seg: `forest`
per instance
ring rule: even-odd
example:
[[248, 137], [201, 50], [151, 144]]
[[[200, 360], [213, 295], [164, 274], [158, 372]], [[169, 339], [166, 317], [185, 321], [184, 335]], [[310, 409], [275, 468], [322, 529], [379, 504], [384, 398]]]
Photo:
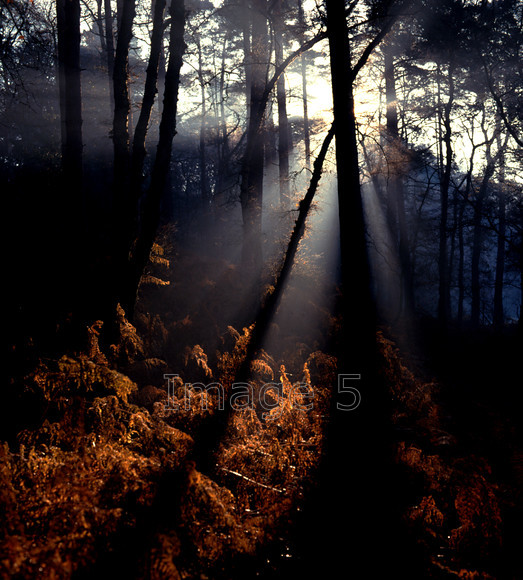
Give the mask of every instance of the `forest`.
[[523, 393], [523, 0], [0, 0], [0, 183], [4, 198], [7, 367], [0, 408], [0, 576], [7, 579], [89, 579], [93, 578], [218, 580], [295, 578], [516, 580], [523, 578]]

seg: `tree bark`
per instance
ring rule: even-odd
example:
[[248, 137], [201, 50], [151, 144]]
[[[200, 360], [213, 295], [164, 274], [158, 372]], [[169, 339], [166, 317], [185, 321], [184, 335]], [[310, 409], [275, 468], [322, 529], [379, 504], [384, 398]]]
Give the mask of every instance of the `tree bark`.
[[251, 53], [251, 83], [249, 125], [247, 131], [246, 151], [242, 165], [240, 197], [243, 220], [243, 241], [242, 266], [248, 278], [254, 278], [260, 275], [262, 261], [262, 242], [261, 238], [264, 162], [264, 137], [263, 124], [267, 102], [265, 91], [267, 84], [266, 74], [268, 66], [266, 0], [253, 0], [251, 12], [252, 30]]
[[[310, 136], [310, 132], [308, 110], [307, 79], [307, 67], [306, 56], [304, 53], [301, 57], [302, 94], [303, 112], [304, 136], [305, 158], [305, 166], [308, 170], [311, 165]], [[303, 33], [306, 27], [302, 0], [298, 0], [298, 20], [300, 28], [300, 36], [303, 44]]]
[[195, 39], [198, 52], [198, 78], [200, 86], [201, 116], [199, 141], [200, 173], [200, 189], [204, 212], [207, 210], [210, 202], [210, 190], [207, 169], [206, 142], [207, 110], [207, 105], [205, 85], [205, 81], [203, 73], [203, 59], [202, 48], [199, 36]]
[[160, 220], [161, 206], [169, 174], [173, 140], [176, 133], [176, 121], [180, 80], [180, 72], [183, 62], [182, 58], [185, 50], [184, 36], [185, 26], [185, 13], [184, 0], [171, 0], [170, 10], [171, 24], [169, 40], [169, 59], [166, 73], [163, 108], [159, 131], [159, 138], [156, 155], [151, 178], [151, 183], [144, 202], [141, 219], [141, 230], [130, 259], [125, 295], [122, 301], [124, 309], [129, 316], [133, 316], [140, 280], [147, 265]]
[[[71, 190], [72, 195], [81, 197], [82, 185], [82, 160], [83, 156], [82, 119], [81, 73], [80, 64], [80, 0], [57, 0], [56, 6], [57, 14], [58, 48], [61, 120], [62, 134], [62, 167], [66, 181]], [[83, 202], [78, 199], [80, 209]]]
[[132, 31], [135, 14], [135, 0], [124, 0], [119, 18], [119, 24], [113, 76], [115, 105], [113, 124], [114, 163], [116, 208], [117, 212], [121, 210], [120, 206], [128, 194], [127, 188], [130, 166], [130, 148], [129, 119], [131, 105], [129, 91], [129, 49], [132, 38]]
[[414, 307], [414, 298], [412, 272], [405, 206], [403, 177], [405, 170], [404, 147], [399, 135], [397, 105], [397, 99], [395, 79], [394, 50], [392, 43], [388, 42], [384, 45], [385, 68], [386, 102], [386, 118], [388, 149], [390, 154], [388, 164], [391, 169], [391, 174], [389, 178], [389, 197], [392, 206], [390, 213], [396, 217], [397, 230], [396, 235], [398, 246], [398, 252], [401, 269], [400, 276], [400, 294], [401, 298], [400, 311], [408, 316], [412, 314]]
[[448, 221], [449, 192], [453, 158], [452, 139], [451, 110], [453, 106], [455, 89], [453, 75], [454, 67], [451, 61], [448, 67], [448, 79], [449, 91], [448, 100], [444, 108], [442, 121], [445, 131], [440, 142], [442, 151], [445, 144], [445, 159], [440, 180], [440, 198], [441, 214], [439, 228], [439, 255], [438, 259], [439, 281], [438, 310], [438, 320], [442, 330], [446, 330], [450, 313], [449, 295], [448, 290], [449, 282], [447, 236]]
[[163, 44], [164, 22], [164, 13], [166, 4], [166, 0], [153, 0], [153, 27], [151, 37], [151, 45], [145, 83], [144, 92], [140, 113], [134, 133], [132, 151], [132, 184], [135, 200], [141, 196], [141, 189], [143, 177], [143, 171], [146, 154], [146, 140], [151, 114], [158, 89], [158, 76], [160, 57]]
[[[113, 74], [114, 92], [113, 141], [114, 152], [112, 217], [113, 221], [112, 240], [112, 286], [111, 293], [113, 299], [122, 295], [122, 288], [126, 283], [126, 275], [129, 252], [134, 240], [137, 219], [131, 186], [130, 174], [131, 170], [131, 156], [129, 126], [129, 121], [131, 104], [129, 93], [129, 51], [135, 14], [135, 0], [122, 0], [118, 5], [118, 32]], [[113, 316], [113, 311], [107, 316]], [[110, 304], [111, 309], [116, 305]]]
[[110, 104], [112, 110], [114, 106], [114, 84], [113, 80], [114, 70], [114, 43], [113, 20], [111, 0], [104, 0], [105, 33], [106, 41], [105, 39], [106, 49], [107, 67], [109, 84], [110, 98]]
[[509, 134], [507, 133], [504, 144], [502, 143], [498, 130], [497, 142], [498, 148], [499, 170], [498, 193], [498, 229], [496, 259], [495, 285], [494, 294], [493, 321], [494, 327], [499, 330], [504, 326], [504, 313], [503, 300], [504, 280], [505, 260], [506, 252], [505, 248], [506, 242], [506, 208], [505, 185], [505, 148], [508, 143]]
[[[290, 206], [289, 165], [289, 139], [290, 131], [287, 113], [287, 99], [285, 83], [285, 77], [282, 73], [277, 82], [278, 127], [278, 150], [279, 172], [280, 202], [280, 206], [282, 210], [288, 210]], [[273, 22], [275, 41], [275, 61], [277, 66], [283, 62], [283, 22], [282, 5], [281, 0], [279, 0], [274, 11], [274, 22]]]
[[[376, 497], [371, 490], [374, 482], [381, 480], [380, 470], [382, 459], [376, 445], [381, 419], [381, 396], [375, 378], [376, 349], [374, 304], [371, 295], [363, 207], [361, 195], [353, 91], [354, 68], [351, 64], [351, 55], [344, 2], [337, 0], [326, 0], [328, 37], [329, 41], [336, 145], [336, 163], [340, 232], [341, 280], [341, 327], [338, 348], [338, 394], [347, 386], [343, 378], [357, 373], [361, 379], [355, 384], [361, 396], [361, 404], [354, 413], [343, 412], [338, 405], [354, 401], [351, 397], [333, 394], [325, 456], [318, 495], [319, 509], [317, 529], [338, 531], [324, 534], [317, 542], [317, 549], [322, 555], [321, 576], [340, 577], [350, 561], [350, 569], [362, 572], [371, 544], [381, 541], [371, 537], [370, 522], [376, 517], [368, 511], [367, 497]], [[339, 502], [340, 494], [358, 501]], [[387, 519], [380, 513], [380, 527]], [[329, 514], [327, 523], [324, 514]]]
[[480, 324], [481, 304], [480, 260], [484, 235], [484, 231], [482, 223], [484, 203], [489, 182], [494, 173], [495, 167], [495, 161], [490, 154], [490, 144], [487, 144], [487, 157], [488, 159], [481, 184], [475, 201], [474, 210], [474, 219], [473, 224], [474, 228], [472, 254], [471, 271], [471, 324], [473, 328], [478, 328]]

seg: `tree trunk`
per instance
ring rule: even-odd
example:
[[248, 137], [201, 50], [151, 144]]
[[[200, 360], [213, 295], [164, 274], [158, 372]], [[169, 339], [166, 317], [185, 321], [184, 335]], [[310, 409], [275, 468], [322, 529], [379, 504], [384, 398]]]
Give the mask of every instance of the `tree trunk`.
[[443, 112], [443, 124], [445, 131], [440, 142], [442, 152], [443, 150], [443, 142], [445, 146], [445, 160], [440, 183], [440, 196], [441, 214], [439, 228], [439, 255], [438, 259], [439, 279], [438, 320], [442, 331], [447, 328], [450, 310], [448, 288], [449, 283], [447, 237], [448, 219], [449, 191], [453, 157], [452, 138], [451, 112], [454, 100], [454, 93], [453, 64], [451, 61], [448, 68], [449, 97]]
[[404, 197], [404, 181], [403, 176], [406, 170], [404, 166], [404, 147], [399, 136], [397, 106], [397, 98], [395, 80], [394, 53], [393, 45], [390, 41], [384, 44], [385, 70], [386, 100], [386, 119], [388, 150], [389, 154], [388, 165], [392, 173], [389, 178], [389, 197], [392, 206], [391, 214], [395, 215], [397, 227], [396, 237], [398, 245], [398, 255], [401, 268], [400, 277], [400, 294], [401, 298], [400, 313], [410, 315], [414, 307], [414, 299], [412, 273]]
[[160, 220], [161, 206], [169, 173], [172, 149], [172, 142], [176, 133], [176, 121], [180, 80], [180, 72], [183, 62], [182, 57], [185, 50], [184, 36], [185, 24], [185, 13], [184, 0], [171, 0], [170, 12], [171, 24], [169, 42], [169, 59], [166, 73], [163, 110], [159, 131], [159, 138], [156, 155], [151, 178], [151, 183], [144, 202], [141, 223], [141, 231], [131, 256], [125, 296], [123, 302], [126, 313], [132, 317], [137, 296], [140, 280], [147, 265]]
[[503, 183], [500, 177], [498, 196], [498, 230], [495, 279], [494, 304], [493, 320], [494, 326], [498, 329], [502, 328], [504, 324], [503, 293], [504, 277], [505, 249], [506, 223], [506, 204], [505, 193], [503, 187]]
[[471, 324], [473, 328], [478, 328], [480, 324], [481, 291], [480, 274], [480, 262], [484, 233], [482, 222], [483, 214], [483, 209], [489, 181], [494, 173], [495, 167], [495, 162], [490, 156], [490, 145], [487, 145], [489, 150], [487, 154], [488, 160], [480, 187], [475, 201], [473, 227], [474, 225], [471, 271]]
[[[288, 210], [290, 206], [289, 169], [289, 138], [290, 132], [287, 111], [287, 100], [285, 82], [285, 77], [282, 73], [277, 82], [278, 125], [278, 149], [279, 171], [280, 201], [281, 210]], [[283, 61], [283, 17], [281, 0], [279, 0], [276, 6], [273, 23], [275, 40], [275, 58], [276, 66], [280, 66]]]
[[[62, 146], [62, 176], [56, 187], [60, 198], [61, 223], [60, 228], [60, 262], [67, 265], [67, 276], [63, 277], [54, 297], [60, 313], [72, 312], [69, 340], [73, 341], [77, 339], [89, 314], [91, 303], [86, 297], [88, 284], [92, 281], [85, 276], [86, 252], [85, 236], [86, 226], [83, 187], [82, 95], [81, 90], [80, 47], [81, 36], [80, 29], [80, 0], [56, 0], [57, 21], [59, 86]], [[51, 265], [58, 257], [54, 256], [47, 256]]]
[[[381, 529], [387, 519], [375, 500], [379, 497], [371, 489], [381, 478], [382, 457], [376, 446], [382, 420], [380, 391], [375, 380], [375, 314], [371, 292], [363, 209], [361, 195], [352, 80], [351, 57], [344, 2], [337, 0], [326, 0], [335, 132], [340, 232], [341, 278], [341, 334], [338, 347], [338, 395], [333, 395], [327, 439], [327, 452], [323, 463], [318, 498], [319, 508], [317, 528], [322, 530], [322, 537], [315, 541], [317, 553], [322, 553], [321, 575], [325, 577], [341, 577], [349, 565], [357, 577], [368, 565], [367, 560], [371, 546], [382, 545], [382, 540], [376, 537], [376, 528], [370, 524], [375, 518], [374, 510], [379, 509]], [[357, 373], [361, 378], [355, 385], [361, 395], [361, 404], [354, 413], [343, 412], [341, 405], [354, 402], [354, 397], [341, 394], [347, 389], [348, 377]], [[354, 501], [339, 501], [341, 492], [345, 498], [358, 498]]]
[[112, 110], [114, 106], [114, 84], [113, 80], [114, 70], [114, 45], [113, 22], [113, 17], [112, 13], [111, 0], [104, 0], [105, 32], [105, 38], [107, 63], [110, 97], [110, 105]]
[[498, 145], [499, 169], [498, 196], [498, 228], [496, 262], [493, 317], [494, 327], [499, 330], [503, 327], [504, 323], [503, 292], [504, 286], [504, 278], [506, 231], [506, 209], [505, 184], [505, 154], [504, 150], [507, 145], [509, 135], [507, 134], [504, 144], [502, 142], [498, 131], [497, 143]]
[[107, 52], [106, 37], [104, 27], [104, 18], [102, 8], [103, 0], [96, 0], [97, 9], [96, 18], [96, 24], [98, 31], [98, 35], [100, 39], [100, 46], [101, 50], [100, 57], [100, 64], [103, 68], [106, 64], [107, 58]]
[[205, 86], [205, 80], [203, 74], [203, 60], [202, 49], [199, 37], [197, 37], [196, 42], [198, 53], [198, 78], [200, 86], [201, 112], [201, 116], [199, 142], [200, 172], [200, 185], [201, 195], [204, 211], [208, 209], [210, 198], [210, 191], [207, 170], [206, 147], [207, 108]]
[[115, 180], [116, 212], [121, 209], [120, 204], [125, 205], [125, 198], [128, 194], [127, 188], [130, 166], [130, 148], [129, 119], [131, 105], [129, 91], [129, 49], [132, 36], [132, 31], [135, 14], [135, 0], [124, 0], [122, 7], [122, 11], [119, 17], [119, 25], [114, 67], [114, 88], [115, 106], [113, 124], [114, 163]]
[[[311, 160], [310, 141], [310, 132], [308, 112], [307, 80], [307, 67], [306, 56], [304, 53], [301, 57], [302, 94], [303, 112], [304, 135], [305, 157], [305, 166], [308, 170], [311, 166], [310, 162]], [[298, 20], [300, 28], [300, 33], [301, 39], [303, 42], [303, 33], [306, 27], [303, 8], [303, 4], [302, 0], [298, 0]]]
[[264, 164], [264, 137], [263, 124], [267, 101], [265, 97], [265, 90], [267, 83], [266, 75], [268, 62], [267, 39], [266, 0], [254, 0], [251, 12], [252, 26], [251, 61], [250, 65], [251, 75], [250, 113], [246, 147], [241, 174], [241, 181], [240, 198], [242, 210], [244, 232], [243, 237], [242, 265], [248, 277], [253, 279], [260, 274], [262, 262], [262, 241], [261, 236]]
[[82, 188], [82, 162], [83, 152], [82, 129], [82, 106], [80, 56], [80, 0], [57, 0], [56, 6], [57, 14], [58, 46], [60, 97], [60, 101], [62, 136], [62, 167], [67, 184], [71, 189], [71, 194], [78, 197], [78, 208], [82, 206], [81, 194]]
[[228, 40], [227, 35], [223, 41], [221, 59], [221, 63], [219, 83], [219, 107], [220, 129], [218, 153], [218, 164], [213, 197], [214, 198], [213, 209], [216, 214], [221, 203], [221, 200], [227, 190], [232, 187], [231, 174], [231, 169], [229, 165], [230, 152], [229, 143], [229, 138], [227, 124], [227, 117], [225, 107], [225, 81], [226, 63]]
[[242, 35], [244, 58], [245, 84], [246, 112], [247, 110], [246, 118], [247, 126], [250, 119], [251, 93], [252, 63], [251, 46], [251, 26], [252, 22], [251, 13], [251, 9], [249, 5], [249, 0], [242, 0], [242, 4], [243, 18], [242, 17], [243, 27]]
[[129, 93], [129, 70], [128, 65], [129, 51], [135, 14], [135, 0], [125, 0], [119, 5], [118, 18], [118, 32], [113, 74], [115, 107], [113, 121], [114, 171], [113, 194], [113, 224], [112, 255], [113, 259], [112, 276], [112, 297], [120, 296], [122, 292], [121, 286], [125, 284], [125, 277], [129, 252], [134, 240], [136, 225], [135, 205], [131, 188], [130, 174], [131, 170], [131, 158], [129, 124], [130, 109], [131, 105]]
[[464, 222], [463, 222], [466, 199], [461, 199], [460, 204], [458, 218], [458, 243], [459, 253], [457, 278], [458, 292], [457, 317], [457, 321], [458, 327], [461, 327], [463, 322], [465, 290], [464, 271], [465, 254], [464, 241]]
[[161, 51], [163, 44], [164, 22], [164, 13], [166, 4], [166, 0], [153, 0], [153, 27], [151, 37], [151, 45], [149, 59], [147, 69], [143, 98], [139, 116], [134, 133], [132, 153], [132, 184], [135, 200], [141, 196], [141, 188], [143, 177], [143, 171], [146, 154], [146, 138], [152, 110], [154, 105], [155, 98], [158, 91], [158, 74]]

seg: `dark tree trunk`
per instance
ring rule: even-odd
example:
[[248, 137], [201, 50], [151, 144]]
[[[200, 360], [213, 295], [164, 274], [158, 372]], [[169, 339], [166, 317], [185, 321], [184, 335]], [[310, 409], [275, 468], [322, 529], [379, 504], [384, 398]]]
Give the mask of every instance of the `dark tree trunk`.
[[160, 57], [163, 44], [164, 22], [164, 13], [166, 4], [166, 0], [153, 0], [153, 28], [151, 36], [151, 45], [149, 59], [146, 74], [144, 93], [140, 113], [136, 126], [134, 134], [132, 152], [132, 185], [135, 199], [141, 196], [141, 188], [143, 177], [144, 162], [146, 155], [146, 140], [151, 114], [158, 89], [158, 76]]
[[499, 165], [498, 202], [498, 230], [496, 260], [495, 285], [494, 294], [493, 321], [494, 327], [498, 329], [502, 328], [504, 324], [504, 315], [503, 300], [505, 260], [506, 254], [505, 248], [506, 240], [506, 209], [505, 184], [505, 151], [508, 141], [509, 136], [508, 133], [503, 144], [499, 134], [499, 122], [497, 140]]
[[107, 67], [109, 84], [110, 98], [110, 104], [112, 110], [114, 106], [114, 85], [113, 81], [114, 69], [114, 43], [113, 20], [111, 0], [104, 0], [105, 31], [106, 56], [107, 60]]
[[[282, 73], [277, 82], [278, 125], [278, 150], [279, 172], [280, 200], [280, 205], [283, 210], [288, 210], [290, 206], [289, 165], [289, 139], [290, 131], [287, 113], [287, 99], [285, 83], [285, 77]], [[276, 66], [280, 66], [283, 61], [283, 18], [281, 0], [278, 0], [274, 14], [275, 57]]]
[[128, 194], [127, 188], [130, 166], [130, 147], [129, 120], [131, 105], [129, 91], [129, 49], [132, 38], [132, 31], [135, 14], [135, 0], [124, 0], [119, 20], [118, 37], [114, 65], [114, 91], [115, 105], [113, 125], [114, 162], [115, 182], [116, 212], [121, 211], [121, 207], [125, 205], [126, 198]]
[[264, 164], [264, 135], [263, 126], [267, 101], [265, 91], [267, 84], [266, 76], [268, 65], [267, 38], [266, 0], [254, 0], [251, 12], [252, 27], [251, 57], [250, 61], [251, 76], [250, 113], [247, 134], [246, 150], [242, 167], [240, 197], [243, 220], [243, 242], [242, 265], [249, 278], [253, 278], [260, 275], [262, 261], [262, 241], [261, 236]]
[[136, 216], [130, 179], [131, 163], [129, 120], [131, 104], [129, 93], [129, 51], [135, 14], [135, 0], [123, 0], [118, 6], [118, 32], [113, 74], [115, 107], [113, 121], [114, 171], [113, 194], [113, 223], [112, 256], [113, 260], [112, 273], [112, 287], [111, 291], [113, 298], [121, 296], [126, 283], [126, 272], [129, 252], [133, 242], [136, 228]]
[[[62, 136], [62, 166], [67, 185], [71, 188], [70, 193], [75, 196], [81, 196], [82, 186], [82, 161], [83, 153], [82, 130], [82, 106], [80, 56], [80, 0], [57, 0], [56, 8], [57, 12], [58, 46], [60, 101]], [[78, 207], [81, 208], [83, 201], [78, 197]]]
[[473, 222], [474, 228], [472, 253], [471, 274], [471, 324], [473, 328], [478, 328], [480, 323], [481, 303], [480, 260], [484, 235], [484, 231], [482, 223], [484, 203], [489, 182], [495, 170], [495, 161], [490, 156], [490, 151], [488, 151], [487, 156], [489, 158], [478, 193], [476, 197], [474, 208], [474, 218]]
[[219, 88], [219, 99], [218, 103], [219, 107], [220, 129], [218, 152], [218, 163], [213, 198], [213, 210], [215, 214], [220, 211], [220, 206], [225, 195], [228, 190], [233, 187], [232, 171], [230, 165], [230, 155], [229, 138], [227, 124], [227, 118], [225, 106], [226, 97], [225, 92], [225, 80], [228, 39], [226, 36], [223, 41], [222, 49]]
[[394, 60], [394, 49], [391, 42], [387, 42], [384, 47], [385, 65], [386, 107], [386, 118], [388, 149], [390, 154], [388, 164], [392, 173], [389, 178], [389, 197], [392, 206], [390, 212], [394, 215], [397, 226], [396, 238], [398, 245], [398, 252], [401, 269], [400, 275], [401, 297], [400, 312], [410, 315], [414, 307], [414, 300], [412, 272], [405, 206], [404, 191], [404, 181], [403, 176], [406, 170], [404, 166], [404, 147], [399, 135]]
[[500, 180], [498, 195], [498, 233], [497, 244], [496, 267], [495, 280], [494, 303], [493, 322], [495, 327], [499, 329], [503, 327], [504, 323], [503, 295], [504, 277], [505, 251], [506, 221], [506, 202], [502, 179]]
[[169, 174], [173, 140], [176, 133], [176, 121], [180, 80], [180, 70], [183, 63], [182, 57], [185, 50], [184, 36], [185, 24], [185, 13], [184, 0], [171, 0], [170, 10], [171, 24], [169, 40], [169, 59], [166, 73], [163, 108], [159, 131], [159, 140], [151, 178], [151, 183], [144, 202], [141, 220], [141, 230], [132, 253], [130, 261], [125, 295], [122, 301], [125, 311], [132, 317], [137, 296], [140, 280], [147, 265], [160, 220], [162, 202]]
[[458, 246], [459, 250], [458, 267], [457, 280], [458, 290], [457, 321], [458, 327], [462, 327], [464, 312], [465, 284], [464, 277], [465, 250], [464, 241], [464, 213], [466, 202], [463, 198], [460, 202], [457, 227], [458, 237]]
[[[86, 220], [83, 180], [82, 102], [80, 58], [80, 0], [57, 0], [56, 5], [57, 18], [59, 89], [60, 102], [62, 147], [62, 179], [56, 184], [60, 200], [60, 264], [66, 264], [66, 275], [62, 278], [54, 296], [50, 301], [49, 308], [57, 307], [59, 312], [73, 314], [67, 340], [74, 342], [85, 328], [84, 324], [90, 313], [91, 301], [87, 287], [92, 281], [85, 276], [85, 268], [87, 252], [85, 233], [87, 225]], [[57, 258], [55, 254], [47, 257], [50, 266]]]
[[[333, 395], [326, 452], [317, 500], [319, 505], [317, 529], [322, 530], [321, 538], [315, 540], [316, 549], [322, 554], [321, 577], [341, 577], [349, 567], [358, 576], [368, 565], [367, 560], [371, 546], [382, 543], [370, 522], [375, 520], [375, 508], [380, 512], [380, 536], [388, 518], [374, 502], [370, 512], [367, 497], [378, 498], [371, 489], [382, 476], [380, 472], [383, 459], [376, 445], [382, 419], [380, 390], [375, 380], [375, 313], [371, 294], [364, 219], [360, 185], [352, 79], [351, 57], [344, 1], [326, 0], [327, 26], [329, 40], [335, 133], [340, 233], [341, 277], [341, 334], [338, 349], [338, 395]], [[349, 384], [357, 388], [361, 396], [361, 404], [355, 412], [345, 412], [338, 406], [354, 402], [353, 397], [342, 394]], [[360, 375], [360, 381], [349, 381], [348, 375]], [[358, 500], [339, 501], [341, 495]]]
[[204, 212], [208, 210], [210, 199], [210, 190], [207, 169], [206, 135], [207, 117], [207, 105], [205, 85], [205, 81], [203, 71], [204, 64], [201, 43], [198, 37], [196, 43], [198, 54], [198, 78], [200, 87], [201, 116], [199, 142], [200, 172], [200, 189]]
[[444, 108], [443, 115], [443, 124], [445, 131], [440, 142], [441, 149], [443, 157], [443, 143], [445, 146], [445, 159], [440, 180], [440, 198], [441, 214], [439, 228], [439, 255], [438, 259], [439, 279], [438, 318], [439, 323], [442, 330], [447, 328], [450, 310], [448, 286], [449, 286], [448, 257], [447, 239], [448, 219], [449, 193], [453, 158], [452, 137], [451, 112], [454, 100], [454, 93], [455, 89], [454, 85], [453, 72], [454, 68], [451, 62], [448, 68], [448, 77], [449, 91], [448, 100]]

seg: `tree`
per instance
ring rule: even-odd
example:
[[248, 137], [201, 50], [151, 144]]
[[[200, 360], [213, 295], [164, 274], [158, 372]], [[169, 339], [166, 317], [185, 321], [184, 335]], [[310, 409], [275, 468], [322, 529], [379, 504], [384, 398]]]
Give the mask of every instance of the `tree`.
[[261, 225], [263, 190], [264, 156], [263, 133], [263, 125], [268, 98], [264, 93], [267, 83], [267, 76], [269, 57], [267, 49], [267, 11], [266, 0], [253, 0], [250, 12], [251, 32], [249, 67], [250, 76], [249, 117], [246, 142], [246, 152], [242, 165], [240, 198], [242, 210], [244, 228], [242, 261], [245, 271], [251, 276], [255, 275], [260, 272], [262, 261]]
[[131, 254], [125, 278], [125, 286], [120, 296], [124, 310], [132, 317], [141, 278], [147, 265], [161, 216], [161, 206], [164, 195], [171, 162], [172, 143], [176, 133], [176, 120], [178, 105], [178, 94], [180, 82], [180, 72], [183, 62], [182, 58], [185, 50], [184, 34], [185, 28], [185, 11], [184, 0], [171, 0], [169, 11], [170, 18], [169, 57], [165, 80], [164, 96], [162, 116], [159, 129], [159, 137], [150, 185], [145, 198], [141, 215], [141, 229]]
[[[361, 195], [353, 83], [375, 48], [387, 34], [399, 16], [398, 12], [388, 13], [379, 31], [365, 47], [357, 61], [353, 64], [345, 3], [338, 0], [325, 0], [329, 43], [336, 151], [337, 186], [340, 230], [341, 286], [341, 328], [337, 352], [338, 360], [339, 394], [347, 387], [343, 379], [358, 373], [361, 377], [356, 386], [362, 397], [357, 413], [349, 415], [340, 411], [337, 397], [333, 397], [328, 437], [328, 452], [325, 457], [323, 478], [319, 494], [321, 498], [317, 525], [319, 529], [326, 529], [323, 513], [328, 513], [330, 518], [329, 526], [339, 530], [343, 522], [351, 521], [351, 527], [342, 536], [338, 532], [324, 536], [321, 546], [323, 572], [333, 576], [340, 573], [347, 564], [347, 552], [349, 548], [351, 568], [360, 571], [366, 568], [369, 546], [374, 545], [376, 529], [368, 523], [375, 518], [369, 515], [368, 504], [360, 499], [364, 497], [378, 497], [372, 490], [373, 483], [382, 480], [385, 460], [381, 434], [385, 428], [384, 397], [375, 373], [376, 337], [375, 307], [371, 290], [365, 225]], [[372, 506], [381, 514], [381, 534], [388, 524], [386, 504]], [[338, 502], [341, 488], [348, 497], [357, 497], [359, 502]], [[349, 13], [356, 8], [357, 2], [349, 5]], [[333, 523], [333, 513], [338, 525]]]
[[[284, 73], [278, 78], [277, 85], [278, 127], [278, 150], [279, 172], [280, 198], [280, 205], [283, 210], [288, 210], [290, 203], [289, 172], [289, 151], [290, 145], [289, 140], [290, 134], [290, 130], [287, 113], [287, 99]], [[274, 39], [275, 49], [275, 60], [276, 66], [282, 65], [283, 57], [283, 49], [284, 37], [283, 33], [284, 23], [284, 16], [282, 10], [282, 0], [278, 0], [275, 6], [273, 16]]]
[[[57, 20], [60, 105], [62, 133], [62, 167], [67, 182], [74, 196], [81, 196], [82, 186], [82, 154], [83, 150], [82, 131], [82, 106], [81, 83], [80, 54], [80, 0], [56, 0]], [[82, 200], [76, 200], [77, 212], [82, 206]]]
[[135, 198], [130, 200], [134, 211], [136, 207], [135, 203], [141, 195], [144, 165], [146, 154], [146, 139], [151, 115], [158, 89], [158, 79], [159, 65], [163, 46], [164, 28], [164, 16], [166, 0], [153, 0], [153, 25], [151, 37], [151, 43], [143, 97], [138, 120], [135, 128], [132, 146], [132, 185], [134, 194], [130, 196]]
[[393, 216], [393, 222], [397, 229], [395, 233], [397, 239], [399, 260], [401, 269], [400, 276], [401, 291], [400, 295], [402, 299], [400, 310], [408, 316], [412, 314], [414, 303], [413, 282], [405, 207], [403, 174], [405, 173], [405, 148], [400, 138], [398, 123], [397, 98], [395, 75], [394, 52], [395, 48], [393, 39], [389, 38], [384, 44], [385, 87], [386, 97], [386, 155], [388, 159], [390, 175], [388, 182], [388, 200], [391, 207], [388, 214]]

